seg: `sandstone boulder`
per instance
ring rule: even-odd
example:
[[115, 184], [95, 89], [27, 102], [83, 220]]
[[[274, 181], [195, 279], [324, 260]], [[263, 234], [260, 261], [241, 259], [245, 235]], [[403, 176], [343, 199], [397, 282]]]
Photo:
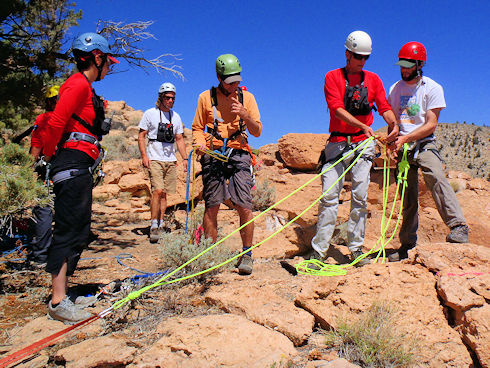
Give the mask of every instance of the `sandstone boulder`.
[[282, 159], [288, 167], [297, 170], [309, 171], [315, 169], [321, 152], [324, 148], [329, 135], [327, 134], [318, 134], [306, 133], [302, 134], [296, 133], [289, 133], [279, 139], [278, 144], [280, 154]]
[[117, 338], [110, 336], [103, 336], [92, 339], [89, 339], [77, 344], [62, 349], [57, 352], [55, 356], [55, 362], [64, 364], [66, 368], [85, 367], [89, 368], [94, 367], [110, 367], [125, 366], [132, 361], [137, 351], [136, 348], [129, 346], [125, 339]]
[[323, 328], [335, 328], [342, 317], [353, 323], [358, 313], [366, 310], [375, 302], [383, 302], [392, 303], [396, 308], [394, 315], [396, 330], [408, 337], [406, 342], [411, 348], [413, 340], [417, 342], [416, 363], [422, 367], [466, 367], [472, 364], [471, 358], [465, 346], [458, 335], [448, 324], [437, 296], [434, 276], [422, 267], [397, 263], [385, 264], [376, 264], [353, 270], [349, 270], [348, 276], [344, 276], [324, 278], [308, 278], [305, 282], [303, 288], [296, 298], [296, 303], [312, 313]]
[[314, 319], [312, 315], [297, 307], [278, 292], [278, 288], [282, 285], [281, 281], [268, 277], [267, 272], [256, 270], [253, 275], [245, 281], [235, 274], [224, 275], [220, 278], [221, 284], [211, 287], [205, 296], [207, 303], [215, 305], [227, 313], [243, 315], [254, 322], [273, 329], [285, 335], [297, 346], [302, 345], [313, 331]]
[[244, 366], [252, 368], [258, 368], [269, 367], [287, 361], [297, 353], [292, 344], [286, 337], [279, 333], [249, 321], [243, 317], [229, 314], [203, 316], [191, 318], [171, 318], [158, 325], [157, 332], [163, 335], [156, 343], [138, 357], [134, 362], [134, 367], [153, 367], [158, 366], [172, 368], [186, 368], [237, 367]]

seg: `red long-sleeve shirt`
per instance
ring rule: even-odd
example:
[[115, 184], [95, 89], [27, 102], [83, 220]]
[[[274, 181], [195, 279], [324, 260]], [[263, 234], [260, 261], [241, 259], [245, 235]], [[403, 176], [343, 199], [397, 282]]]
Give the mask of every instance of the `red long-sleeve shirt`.
[[[41, 137], [44, 154], [48, 156], [52, 156], [63, 134], [74, 132], [80, 132], [92, 135], [82, 124], [72, 118], [72, 114], [76, 114], [91, 126], [95, 118], [95, 113], [92, 100], [93, 95], [91, 85], [82, 73], [76, 73], [67, 79], [60, 89], [58, 102], [46, 126], [41, 132]], [[85, 153], [95, 160], [96, 160], [99, 154], [98, 150], [93, 144], [84, 141], [64, 142], [63, 148], [76, 149]]]
[[[341, 68], [328, 72], [325, 77], [324, 92], [328, 107], [330, 111], [330, 119], [329, 132], [356, 133], [361, 130], [357, 128], [349, 125], [335, 116], [335, 113], [338, 108], [345, 108], [344, 103], [344, 98], [346, 82]], [[371, 107], [375, 101], [380, 115], [392, 108], [387, 101], [386, 97], [386, 93], [381, 80], [377, 74], [368, 71], [364, 71], [364, 85], [368, 90], [368, 101]], [[368, 115], [356, 115], [355, 117], [367, 126], [371, 126], [373, 122], [373, 115], [371, 111]], [[359, 85], [361, 81], [361, 74], [348, 74], [349, 84], [352, 86]], [[357, 136], [352, 136], [352, 142], [358, 142], [367, 139], [366, 135], [362, 134]], [[330, 141], [337, 142], [345, 140], [347, 138], [338, 136], [340, 137], [332, 137]]]
[[44, 113], [39, 115], [36, 119], [34, 124], [34, 128], [32, 132], [31, 139], [31, 147], [36, 147], [41, 148], [43, 147], [42, 142], [42, 132], [45, 128], [52, 115], [52, 111], [48, 111]]

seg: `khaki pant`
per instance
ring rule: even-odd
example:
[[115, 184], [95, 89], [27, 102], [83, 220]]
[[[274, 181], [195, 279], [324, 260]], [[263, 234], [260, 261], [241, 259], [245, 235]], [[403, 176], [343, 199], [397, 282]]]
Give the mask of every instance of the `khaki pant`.
[[[351, 169], [352, 186], [351, 193], [352, 197], [351, 202], [350, 214], [347, 227], [348, 239], [348, 247], [353, 252], [361, 249], [364, 242], [365, 228], [367, 213], [367, 197], [370, 179], [370, 171], [375, 152], [375, 146], [374, 142], [370, 142], [361, 157]], [[343, 178], [330, 189], [320, 201], [318, 213], [317, 231], [311, 243], [314, 250], [324, 257], [329, 247], [331, 238], [334, 231], [337, 218], [339, 200], [339, 196], [344, 183], [344, 178]], [[363, 149], [360, 149], [340, 163], [326, 172], [322, 176], [322, 188], [323, 192], [327, 191]], [[345, 150], [347, 142], [328, 142], [325, 151], [325, 155], [326, 163], [321, 170], [323, 171], [327, 168], [340, 157], [346, 155], [351, 151]], [[354, 148], [363, 143], [362, 142], [352, 144], [352, 148]]]
[[403, 213], [403, 221], [400, 229], [399, 238], [403, 248], [411, 248], [415, 246], [417, 241], [417, 231], [419, 222], [418, 217], [418, 169], [421, 169], [427, 188], [430, 190], [438, 211], [442, 219], [447, 226], [451, 228], [457, 225], [466, 223], [464, 216], [455, 193], [448, 181], [445, 175], [439, 153], [434, 142], [429, 142], [422, 145], [415, 158], [413, 154], [409, 154], [409, 161], [410, 167], [407, 178], [407, 186], [405, 194]]
[[177, 178], [176, 161], [169, 161], [165, 162], [152, 160], [150, 163], [149, 173], [152, 190], [152, 192], [157, 189], [161, 189], [165, 193], [172, 194], [176, 192], [176, 184]]

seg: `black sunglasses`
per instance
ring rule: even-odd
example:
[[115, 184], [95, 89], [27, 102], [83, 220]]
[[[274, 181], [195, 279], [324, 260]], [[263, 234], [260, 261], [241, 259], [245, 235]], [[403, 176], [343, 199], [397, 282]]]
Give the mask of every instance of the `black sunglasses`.
[[355, 59], [360, 60], [368, 60], [370, 55], [363, 55], [351, 52], [351, 53]]
[[171, 96], [163, 96], [163, 99], [168, 100], [175, 100], [175, 97]]

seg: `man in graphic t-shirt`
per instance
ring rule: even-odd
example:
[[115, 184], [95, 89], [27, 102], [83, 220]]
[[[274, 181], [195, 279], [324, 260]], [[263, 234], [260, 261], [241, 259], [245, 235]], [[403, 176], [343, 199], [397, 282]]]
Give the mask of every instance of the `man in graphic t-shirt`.
[[406, 191], [403, 212], [403, 222], [399, 234], [401, 246], [397, 253], [390, 255], [390, 260], [395, 261], [409, 257], [407, 251], [416, 246], [418, 223], [418, 169], [421, 169], [426, 185], [431, 192], [439, 213], [444, 222], [451, 230], [446, 239], [447, 242], [462, 243], [468, 242], [468, 227], [456, 196], [445, 175], [442, 165], [442, 161], [436, 146], [434, 134], [440, 112], [446, 105], [442, 87], [430, 78], [422, 75], [422, 68], [428, 58], [424, 45], [418, 42], [409, 42], [400, 49], [398, 64], [401, 68], [401, 80], [394, 84], [390, 89], [388, 100], [396, 116], [399, 127], [399, 135], [394, 142], [394, 151], [398, 152], [406, 142], [410, 145], [409, 159], [410, 167], [407, 180], [408, 186]]
[[[167, 193], [175, 193], [177, 180], [175, 144], [184, 162], [184, 170], [187, 170], [187, 158], [185, 144], [183, 137], [183, 124], [179, 115], [172, 110], [175, 101], [176, 89], [174, 85], [167, 82], [160, 85], [156, 107], [146, 110], [139, 124], [140, 131], [138, 141], [143, 166], [149, 170], [152, 193], [150, 206], [151, 212], [150, 242], [155, 243], [159, 240], [160, 231], [165, 225], [164, 217], [167, 205]], [[144, 140], [148, 136], [148, 145]]]

